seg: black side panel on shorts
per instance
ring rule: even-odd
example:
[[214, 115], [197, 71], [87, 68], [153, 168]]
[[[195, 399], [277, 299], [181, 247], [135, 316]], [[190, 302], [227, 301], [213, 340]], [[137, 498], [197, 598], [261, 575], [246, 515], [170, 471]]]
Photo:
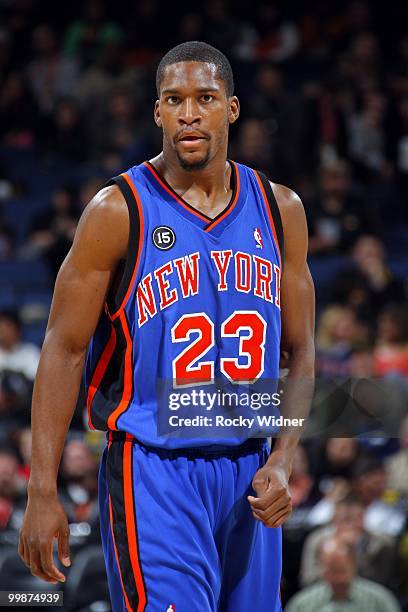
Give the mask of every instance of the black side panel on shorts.
[[109, 447], [106, 466], [106, 475], [112, 510], [112, 526], [114, 539], [124, 588], [132, 609], [136, 611], [139, 598], [131, 561], [129, 548], [125, 509], [124, 474], [123, 456], [125, 442], [115, 442]]

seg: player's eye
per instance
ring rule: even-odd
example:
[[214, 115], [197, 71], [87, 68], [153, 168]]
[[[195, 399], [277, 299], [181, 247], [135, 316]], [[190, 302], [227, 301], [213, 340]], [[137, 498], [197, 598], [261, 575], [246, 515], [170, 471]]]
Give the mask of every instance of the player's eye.
[[177, 96], [173, 95], [167, 98], [167, 102], [171, 105], [174, 105], [178, 103], [179, 99]]
[[205, 103], [211, 102], [213, 100], [213, 96], [209, 94], [205, 94], [201, 96], [202, 101]]

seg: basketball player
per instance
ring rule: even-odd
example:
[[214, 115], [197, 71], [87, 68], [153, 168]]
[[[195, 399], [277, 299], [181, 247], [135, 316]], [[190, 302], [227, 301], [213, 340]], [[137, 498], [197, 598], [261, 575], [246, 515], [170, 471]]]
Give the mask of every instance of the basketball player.
[[[232, 384], [278, 377], [280, 351], [286, 350], [291, 378], [313, 378], [313, 333], [314, 291], [306, 263], [307, 229], [301, 200], [290, 189], [272, 183], [249, 167], [227, 160], [228, 128], [239, 118], [239, 100], [234, 96], [232, 71], [226, 56], [207, 44], [192, 41], [175, 47], [164, 56], [157, 70], [157, 92], [153, 119], [163, 132], [163, 151], [156, 157], [121, 174], [95, 196], [82, 215], [71, 251], [59, 271], [33, 398], [33, 450], [27, 509], [20, 536], [19, 553], [33, 574], [49, 582], [65, 581], [52, 556], [52, 542], [57, 537], [59, 559], [66, 567], [70, 565], [67, 518], [57, 496], [56, 478], [65, 438], [76, 403], [87, 347], [86, 381], [90, 428], [108, 430], [108, 443], [102, 458], [99, 481], [101, 532], [113, 610], [198, 612], [255, 610], [259, 612], [280, 610], [281, 526], [292, 510], [288, 484], [297, 437], [279, 436], [271, 451], [264, 439], [241, 436], [212, 439], [157, 435], [157, 379], [173, 379], [175, 389], [199, 381], [203, 386], [221, 377]], [[305, 406], [310, 400], [292, 392], [291, 405]]]

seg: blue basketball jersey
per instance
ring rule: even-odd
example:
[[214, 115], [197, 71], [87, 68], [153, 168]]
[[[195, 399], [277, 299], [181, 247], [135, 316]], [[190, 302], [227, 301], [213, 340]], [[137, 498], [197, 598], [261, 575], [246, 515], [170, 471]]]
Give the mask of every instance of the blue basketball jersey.
[[283, 245], [282, 227], [278, 209], [271, 187], [265, 176], [241, 164], [230, 161], [232, 196], [228, 205], [214, 220], [195, 209], [179, 196], [149, 162], [135, 166], [111, 181], [121, 189], [129, 208], [130, 230], [128, 253], [119, 286], [110, 292], [89, 348], [86, 367], [87, 403], [90, 428], [127, 432], [146, 445], [170, 448], [204, 446], [214, 444], [242, 444], [243, 438], [173, 438], [157, 434], [158, 381], [170, 381], [173, 389], [208, 388], [216, 380], [224, 380], [233, 386], [243, 382], [249, 386], [255, 381], [278, 378], [281, 334], [280, 285]]

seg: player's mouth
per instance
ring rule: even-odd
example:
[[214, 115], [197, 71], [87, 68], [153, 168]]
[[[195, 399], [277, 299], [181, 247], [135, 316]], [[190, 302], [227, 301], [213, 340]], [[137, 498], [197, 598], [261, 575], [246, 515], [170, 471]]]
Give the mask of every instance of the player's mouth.
[[208, 139], [207, 138], [201, 134], [192, 132], [183, 135], [178, 138], [178, 142], [182, 143], [185, 146], [189, 147], [197, 144], [204, 140]]

